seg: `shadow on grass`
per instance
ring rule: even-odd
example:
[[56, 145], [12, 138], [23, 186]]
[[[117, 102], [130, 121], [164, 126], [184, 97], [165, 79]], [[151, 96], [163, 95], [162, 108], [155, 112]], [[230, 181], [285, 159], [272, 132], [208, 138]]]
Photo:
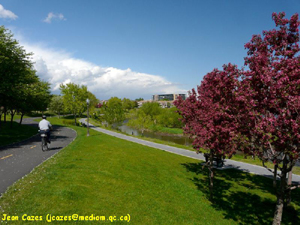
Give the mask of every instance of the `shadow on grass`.
[[[272, 184], [272, 180], [261, 176], [244, 173], [238, 170], [232, 169], [221, 171], [215, 169], [214, 190], [214, 199], [212, 205], [216, 210], [222, 211], [226, 219], [231, 219], [238, 222], [240, 224], [272, 224], [276, 201], [276, 194]], [[197, 188], [209, 198], [209, 190], [208, 171], [206, 168], [202, 170], [202, 165], [199, 163], [187, 163], [182, 165], [190, 172], [195, 173], [196, 176], [192, 179]], [[300, 224], [300, 216], [294, 206], [284, 207], [282, 224]], [[300, 205], [300, 190], [294, 190], [292, 193], [292, 205]]]

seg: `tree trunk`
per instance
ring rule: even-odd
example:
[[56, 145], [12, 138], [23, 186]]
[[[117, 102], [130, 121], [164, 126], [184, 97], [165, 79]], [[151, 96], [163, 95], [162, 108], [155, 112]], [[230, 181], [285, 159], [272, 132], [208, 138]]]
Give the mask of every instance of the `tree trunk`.
[[276, 190], [277, 186], [277, 172], [278, 166], [276, 163], [274, 166], [274, 173], [273, 182], [273, 186]]
[[280, 188], [277, 194], [277, 200], [276, 207], [273, 220], [273, 225], [279, 225], [281, 224], [283, 209], [284, 205], [285, 193], [287, 186], [287, 181], [286, 177], [287, 173], [287, 159], [285, 158], [283, 162], [283, 167], [282, 167], [280, 183]]
[[214, 157], [212, 150], [210, 153], [210, 157], [209, 172], [209, 183], [210, 197], [210, 201], [213, 201], [213, 181], [214, 177], [213, 164], [213, 155]]
[[74, 114], [75, 122], [75, 126], [77, 126], [76, 118], [76, 114]]
[[6, 115], [7, 111], [6, 107], [4, 107], [4, 123], [6, 123]]
[[14, 119], [15, 112], [11, 111], [10, 115], [11, 115], [10, 126], [12, 129], [13, 123], [13, 117]]
[[[289, 188], [286, 193], [286, 197], [285, 206], [288, 206], [291, 202], [291, 189]], [[288, 178], [287, 185], [290, 187], [292, 183], [292, 173], [293, 167], [290, 172], [288, 174]]]
[[22, 122], [24, 114], [22, 112], [19, 124], [20, 126], [22, 123]]

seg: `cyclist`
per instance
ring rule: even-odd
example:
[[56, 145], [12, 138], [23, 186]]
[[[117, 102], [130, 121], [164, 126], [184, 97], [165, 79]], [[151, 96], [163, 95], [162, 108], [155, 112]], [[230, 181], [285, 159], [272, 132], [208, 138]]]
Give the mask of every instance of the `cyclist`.
[[39, 128], [41, 132], [45, 132], [47, 135], [47, 141], [50, 145], [51, 142], [50, 141], [50, 130], [52, 130], [52, 126], [50, 122], [46, 120], [46, 116], [44, 115], [43, 114], [42, 119], [39, 123]]

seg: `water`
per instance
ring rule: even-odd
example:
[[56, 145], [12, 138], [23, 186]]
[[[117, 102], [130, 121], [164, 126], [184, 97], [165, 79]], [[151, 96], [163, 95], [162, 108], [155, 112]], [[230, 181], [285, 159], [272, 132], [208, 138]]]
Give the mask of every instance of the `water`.
[[189, 146], [192, 144], [192, 139], [191, 141], [188, 137], [176, 135], [164, 134], [148, 131], [144, 131], [143, 135], [141, 134], [143, 133], [133, 128], [126, 126], [126, 121], [121, 125], [114, 124], [113, 127], [114, 128], [124, 133], [135, 136], [141, 136], [158, 139], [165, 141], [172, 142], [177, 144]]

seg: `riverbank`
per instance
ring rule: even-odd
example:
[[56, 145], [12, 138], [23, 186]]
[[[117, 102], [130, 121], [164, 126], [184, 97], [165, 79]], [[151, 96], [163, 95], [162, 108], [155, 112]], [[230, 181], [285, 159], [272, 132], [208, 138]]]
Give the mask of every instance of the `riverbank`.
[[[160, 140], [168, 142], [172, 142], [176, 144], [188, 146], [190, 146], [192, 142], [189, 138], [181, 134], [174, 134], [166, 133], [158, 131], [152, 131], [149, 129], [145, 129], [143, 132], [139, 129], [133, 128], [129, 126], [127, 126], [128, 123], [119, 124], [115, 124], [111, 126], [105, 126], [98, 121], [94, 119], [91, 119], [91, 123], [93, 123], [98, 126], [108, 129], [116, 130], [125, 134], [130, 135], [141, 137], [151, 138]], [[181, 130], [178, 132], [182, 132], [182, 129], [172, 128], [173, 129], [169, 129], [169, 131], [172, 130]]]
[[[161, 135], [170, 136], [175, 136], [182, 137], [184, 136], [183, 131], [182, 129], [178, 128], [171, 128], [159, 126], [152, 126], [148, 129], [144, 129], [144, 131], [150, 132], [154, 132]], [[142, 133], [142, 130], [137, 127], [133, 126], [131, 126], [128, 124], [125, 125], [131, 128], [135, 129]]]

